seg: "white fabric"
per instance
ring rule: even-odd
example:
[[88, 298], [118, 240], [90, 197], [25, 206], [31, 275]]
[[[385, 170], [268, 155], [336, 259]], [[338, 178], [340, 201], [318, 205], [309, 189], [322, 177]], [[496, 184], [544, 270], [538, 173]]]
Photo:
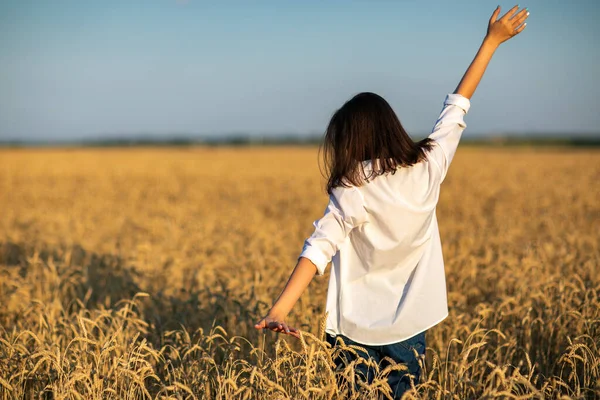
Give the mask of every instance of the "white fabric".
[[[348, 188], [338, 187], [333, 190], [323, 217], [314, 222], [315, 232], [306, 240], [300, 257], [308, 258], [317, 266], [318, 275], [322, 275], [331, 260], [332, 264], [326, 307], [328, 313], [326, 332], [336, 335], [341, 334], [357, 342], [368, 345], [383, 345], [405, 340], [439, 323], [448, 315], [446, 284], [442, 250], [436, 215], [436, 209], [441, 183], [444, 179], [466, 125], [463, 118], [470, 108], [470, 100], [458, 94], [448, 94], [440, 115], [429, 137], [436, 141], [432, 150], [427, 153], [427, 159], [407, 168], [401, 167], [395, 173], [375, 177], [361, 186]], [[363, 164], [368, 175], [372, 163], [368, 161]]]

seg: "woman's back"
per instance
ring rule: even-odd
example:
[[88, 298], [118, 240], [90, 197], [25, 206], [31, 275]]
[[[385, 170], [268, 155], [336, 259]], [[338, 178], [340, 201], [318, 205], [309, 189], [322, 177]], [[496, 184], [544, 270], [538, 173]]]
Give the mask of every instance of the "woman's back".
[[447, 298], [442, 251], [435, 211], [441, 186], [465, 126], [463, 118], [470, 106], [469, 100], [457, 94], [449, 94], [444, 101], [444, 106], [429, 138], [433, 140], [433, 144], [420, 162], [406, 167], [399, 167], [392, 172], [373, 176], [372, 170], [380, 170], [381, 160], [363, 162], [361, 171], [367, 178], [361, 186], [338, 186], [331, 191], [329, 203], [323, 217], [314, 222], [315, 232], [306, 241], [300, 257], [308, 258], [317, 266], [318, 274], [322, 275], [330, 259], [332, 266], [327, 303], [328, 317], [326, 331], [333, 335], [343, 335], [358, 342], [371, 345], [384, 345], [409, 338], [435, 325], [448, 315]]
[[363, 263], [374, 268], [364, 272], [373, 272], [396, 268], [399, 262], [405, 258], [420, 252], [431, 237], [431, 227], [439, 195], [440, 181], [440, 172], [438, 167], [428, 159], [410, 167], [399, 168], [395, 173], [378, 176], [357, 189], [361, 195], [368, 221], [350, 233], [350, 239], [361, 252], [360, 256]]

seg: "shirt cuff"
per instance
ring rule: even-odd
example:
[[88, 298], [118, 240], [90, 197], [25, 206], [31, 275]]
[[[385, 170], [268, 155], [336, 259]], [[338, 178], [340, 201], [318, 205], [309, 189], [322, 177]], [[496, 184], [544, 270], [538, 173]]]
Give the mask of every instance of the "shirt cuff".
[[455, 105], [464, 110], [465, 114], [468, 113], [470, 106], [470, 100], [465, 97], [457, 93], [447, 94], [445, 101], [444, 100], [444, 105]]
[[317, 267], [317, 271], [318, 275], [324, 275], [325, 270], [330, 261], [321, 251], [313, 247], [307, 246], [302, 252], [298, 258], [304, 257], [308, 259]]

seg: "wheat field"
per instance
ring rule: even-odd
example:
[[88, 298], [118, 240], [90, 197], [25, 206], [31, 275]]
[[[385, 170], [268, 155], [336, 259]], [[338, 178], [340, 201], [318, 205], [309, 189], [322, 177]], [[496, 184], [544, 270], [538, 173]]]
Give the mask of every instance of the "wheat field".
[[[371, 384], [355, 378], [351, 367], [335, 372], [332, 368], [333, 350], [322, 340], [327, 277], [316, 277], [292, 312], [288, 322], [302, 330], [302, 340], [252, 328], [280, 292], [315, 221], [327, 205], [315, 147], [192, 148], [60, 149], [0, 149], [0, 391], [2, 399], [345, 399], [391, 398], [385, 378], [390, 369], [379, 371]], [[591, 149], [471, 148], [460, 147], [443, 187], [437, 212], [445, 257], [450, 316], [428, 331], [424, 374], [404, 399], [600, 399], [600, 151]], [[357, 385], [336, 384], [341, 374]]]

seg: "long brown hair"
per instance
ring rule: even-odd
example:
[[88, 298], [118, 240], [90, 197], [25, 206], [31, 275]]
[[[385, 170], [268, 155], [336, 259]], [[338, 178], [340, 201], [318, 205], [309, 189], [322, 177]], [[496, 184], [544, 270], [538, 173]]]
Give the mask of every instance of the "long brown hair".
[[[427, 138], [415, 143], [406, 132], [390, 105], [379, 95], [369, 92], [358, 93], [333, 114], [325, 133], [324, 140], [319, 151], [323, 150], [323, 158], [326, 170], [327, 185], [326, 190], [330, 195], [334, 187], [342, 186], [346, 187], [363, 185], [365, 179], [369, 179], [390, 172], [394, 174], [397, 168], [414, 165], [425, 158], [425, 151], [430, 150], [433, 145], [433, 139]], [[363, 162], [368, 160], [374, 161], [372, 171], [369, 176], [365, 176]]]

